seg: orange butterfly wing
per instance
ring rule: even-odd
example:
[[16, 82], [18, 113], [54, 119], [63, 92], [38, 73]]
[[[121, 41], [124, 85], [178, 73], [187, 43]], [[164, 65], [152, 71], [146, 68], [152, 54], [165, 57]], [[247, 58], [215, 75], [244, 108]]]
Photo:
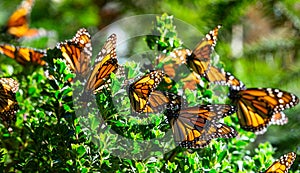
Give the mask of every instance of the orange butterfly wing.
[[71, 70], [80, 77], [86, 77], [86, 76], [90, 69], [90, 63], [92, 54], [91, 37], [87, 30], [83, 28], [78, 30], [76, 34], [72, 39], [58, 44], [57, 48], [61, 50], [62, 54], [68, 65]]
[[299, 103], [299, 99], [295, 95], [288, 92], [277, 89], [267, 88], [250, 88], [243, 90], [239, 91], [235, 91], [231, 90], [229, 97], [237, 107], [237, 114], [241, 127], [246, 130], [259, 133], [263, 133], [268, 125], [273, 121], [275, 121], [274, 125], [279, 123], [276, 123], [276, 116], [282, 116], [277, 114], [286, 109], [294, 106]]
[[116, 42], [117, 38], [115, 34], [111, 34], [108, 38], [106, 42], [98, 54], [95, 60], [95, 64], [92, 70], [91, 74], [90, 74], [85, 87], [87, 91], [90, 91], [94, 93], [100, 90], [102, 85], [104, 84], [109, 77], [112, 72], [116, 72], [118, 68], [118, 62], [116, 52]]
[[220, 85], [228, 86], [231, 88], [235, 90], [240, 90], [245, 89], [245, 85], [239, 80], [233, 76], [233, 75], [228, 72], [226, 72], [222, 69], [220, 69], [214, 66], [211, 66], [206, 72], [204, 76], [210, 83], [212, 83]]
[[[161, 93], [157, 92], [153, 92], [156, 88], [158, 84], [162, 81], [164, 75], [165, 75], [162, 71], [158, 70], [156, 71], [152, 71], [149, 73], [143, 76], [139, 79], [130, 85], [128, 91], [129, 96], [131, 105], [133, 110], [138, 113], [145, 112], [155, 112], [151, 107], [151, 105], [149, 105], [149, 98], [151, 98], [150, 102], [151, 101], [154, 107], [155, 107], [155, 101], [161, 100], [160, 101], [164, 102], [165, 98], [164, 97]], [[153, 94], [151, 97], [152, 92]]]
[[179, 66], [185, 63], [186, 56], [191, 54], [191, 52], [187, 49], [178, 49], [178, 50], [171, 51], [169, 55], [162, 54], [157, 57], [156, 58], [156, 63], [158, 66], [162, 66], [162, 68], [161, 68], [164, 72], [167, 75], [172, 78], [173, 78], [177, 75], [176, 72], [176, 68], [177, 70]]
[[279, 160], [275, 161], [265, 172], [266, 173], [288, 173], [288, 171], [295, 160], [296, 158], [296, 153], [292, 152], [291, 152], [289, 153], [288, 153], [280, 157]]
[[143, 110], [144, 113], [156, 113], [164, 111], [167, 105], [168, 103], [169, 105], [169, 100], [165, 95], [163, 92], [159, 91], [152, 91], [150, 95], [146, 104]]
[[193, 51], [192, 54], [186, 57], [186, 62], [189, 67], [195, 72], [199, 74], [200, 76], [204, 76], [206, 72], [209, 68], [210, 66], [210, 62], [211, 58], [210, 57], [213, 50], [216, 44], [218, 34], [218, 30], [222, 27], [219, 25], [218, 26], [213, 29], [215, 30], [210, 31], [207, 35], [206, 33], [206, 37], [202, 39], [202, 40], [196, 47]]
[[168, 120], [172, 128], [174, 136], [174, 140], [179, 146], [187, 148], [202, 148], [210, 143], [211, 139], [216, 138], [231, 138], [237, 135], [237, 132], [233, 128], [217, 122], [220, 119], [228, 115], [232, 114], [235, 110], [234, 106], [224, 105], [200, 105], [202, 106], [189, 107], [181, 109], [177, 111], [167, 111]]
[[184, 83], [183, 88], [183, 89], [187, 89], [187, 88], [191, 90], [195, 90], [197, 87], [197, 83], [198, 85], [201, 81], [201, 79], [199, 75], [193, 72], [191, 73], [186, 77], [180, 80]]
[[8, 21], [7, 22], [5, 29], [7, 33], [16, 37], [16, 38], [25, 37], [30, 37], [35, 36], [39, 34], [39, 30], [37, 29], [30, 29], [28, 19], [31, 12], [32, 7], [34, 3], [34, 0], [23, 0], [22, 2], [15, 12], [10, 16]]
[[11, 58], [16, 60], [19, 63], [23, 65], [30, 64], [30, 63], [35, 64], [42, 65], [42, 66], [46, 64], [46, 63], [42, 58], [46, 56], [46, 50], [33, 49], [33, 48], [20, 47], [8, 44], [0, 44], [0, 53], [5, 55]]
[[[162, 66], [162, 68], [161, 68], [166, 75], [174, 79], [179, 77], [177, 73], [179, 70], [180, 66], [184, 64], [184, 66], [186, 66], [185, 61], [187, 56], [191, 54], [191, 51], [187, 49], [180, 49], [170, 52], [170, 55], [167, 56], [164, 54], [159, 55], [156, 59], [157, 61], [158, 67]], [[186, 77], [180, 80], [183, 82], [183, 89], [187, 89], [186, 88], [193, 90], [196, 89], [197, 85], [198, 84], [199, 84], [201, 79], [200, 79], [199, 75], [193, 72]], [[183, 72], [185, 71], [181, 71], [179, 72]]]
[[2, 120], [2, 121], [7, 127], [11, 122], [16, 120], [15, 114], [19, 107], [15, 97], [15, 93], [17, 92], [19, 85], [19, 83], [13, 79], [11, 78], [0, 78], [0, 116]]

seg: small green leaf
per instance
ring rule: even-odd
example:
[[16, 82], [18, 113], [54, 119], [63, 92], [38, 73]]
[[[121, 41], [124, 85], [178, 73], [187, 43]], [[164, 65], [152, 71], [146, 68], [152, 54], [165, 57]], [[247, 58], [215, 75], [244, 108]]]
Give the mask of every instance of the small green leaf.
[[222, 151], [218, 156], [218, 160], [216, 160], [220, 163], [224, 160], [227, 155], [227, 151]]
[[138, 162], [135, 164], [138, 171], [139, 172], [145, 172], [144, 167], [144, 165], [142, 163]]
[[80, 157], [81, 157], [86, 153], [86, 149], [82, 146], [80, 146], [77, 148], [77, 152], [79, 156]]

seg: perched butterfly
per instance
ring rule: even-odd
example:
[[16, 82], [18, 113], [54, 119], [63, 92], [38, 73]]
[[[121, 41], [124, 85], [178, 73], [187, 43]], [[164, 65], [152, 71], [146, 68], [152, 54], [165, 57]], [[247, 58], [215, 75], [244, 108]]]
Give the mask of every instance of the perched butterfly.
[[[157, 103], [152, 103], [156, 101], [160, 103], [163, 102], [169, 102], [161, 92], [153, 92], [161, 81], [162, 81], [165, 75], [162, 71], [158, 70], [154, 70], [143, 76], [139, 79], [133, 83], [129, 85], [128, 93], [132, 109], [136, 112], [140, 113], [143, 112], [157, 112], [155, 109], [154, 111], [152, 106], [151, 108], [151, 104], [153, 105]], [[151, 98], [152, 102], [150, 100], [150, 105], [149, 102], [149, 98], [151, 94]], [[160, 101], [158, 100], [163, 99]]]
[[[174, 135], [174, 139], [177, 144], [182, 147], [189, 148], [202, 148], [208, 145], [212, 139], [217, 138], [232, 138], [236, 136], [237, 132], [233, 128], [221, 123], [217, 122], [222, 118], [232, 114], [235, 112], [235, 107], [228, 105], [216, 104], [214, 105], [203, 105], [191, 107], [187, 107], [179, 109], [166, 109], [165, 113], [171, 126]], [[173, 96], [171, 99], [169, 95], [169, 100], [177, 100], [181, 98], [178, 96]]]
[[290, 152], [280, 157], [279, 160], [275, 161], [264, 173], [288, 173], [288, 171], [296, 158], [296, 153], [292, 152]]
[[245, 130], [254, 132], [258, 133], [263, 133], [266, 129], [268, 125], [273, 124], [284, 124], [285, 121], [287, 121], [286, 116], [281, 112], [286, 109], [293, 107], [298, 104], [299, 100], [297, 96], [288, 92], [277, 89], [267, 88], [250, 88], [241, 90], [236, 90], [230, 89], [229, 97], [234, 105], [236, 105], [237, 109], [237, 114], [241, 128], [245, 129]]
[[31, 12], [32, 7], [34, 3], [34, 0], [23, 0], [19, 7], [17, 9], [9, 18], [5, 27], [4, 28], [4, 32], [5, 32], [17, 38], [26, 37], [31, 37], [38, 36], [42, 33], [40, 32], [46, 32], [43, 30], [29, 28], [29, 24], [28, 19]]
[[218, 34], [218, 30], [222, 27], [219, 25], [216, 27], [206, 35], [206, 37], [202, 39], [202, 40], [196, 47], [192, 52], [191, 54], [187, 54], [186, 61], [187, 64], [190, 68], [201, 76], [205, 76], [211, 65], [210, 63], [211, 59], [210, 57], [214, 48], [216, 44]]
[[70, 69], [76, 74], [77, 74], [77, 77], [86, 77], [86, 76], [90, 69], [90, 63], [92, 54], [91, 37], [87, 30], [83, 28], [78, 30], [75, 36], [70, 40], [57, 44], [57, 48], [61, 50], [62, 54], [62, 55], [66, 61]]
[[5, 55], [11, 58], [16, 60], [19, 63], [23, 65], [30, 64], [36, 64], [44, 66], [46, 63], [42, 58], [46, 56], [46, 50], [37, 49], [31, 48], [21, 47], [8, 44], [0, 44], [0, 53]]
[[[156, 58], [157, 60], [158, 67], [164, 70], [165, 73], [171, 77], [175, 77], [177, 75], [176, 72], [184, 70], [179, 67], [183, 64], [185, 64], [192, 69], [192, 71], [196, 73], [201, 77], [203, 77], [210, 82], [216, 84], [230, 86], [234, 85], [237, 87], [244, 88], [243, 84], [232, 75], [224, 70], [217, 67], [211, 65], [210, 61], [210, 57], [214, 48], [216, 44], [217, 39], [218, 31], [221, 26], [219, 25], [207, 34], [205, 38], [199, 43], [193, 51], [191, 51], [188, 49], [178, 49], [171, 52], [169, 56], [161, 55]], [[195, 83], [200, 81], [199, 77], [192, 73], [187, 80], [192, 82], [188, 83], [184, 82], [185, 88], [195, 89]], [[192, 78], [196, 80], [191, 81]], [[159, 62], [163, 64], [161, 66]]]
[[113, 34], [109, 36], [104, 45], [96, 57], [94, 66], [91, 71], [88, 78], [87, 82], [85, 86], [86, 91], [89, 91], [95, 93], [99, 91], [103, 85], [107, 82], [107, 78], [109, 78], [112, 72], [116, 73], [119, 67], [116, 52], [116, 43], [117, 39], [116, 34]]
[[2, 120], [2, 121], [7, 127], [11, 122], [16, 120], [15, 114], [19, 107], [17, 102], [15, 98], [15, 93], [17, 92], [19, 85], [19, 83], [13, 79], [11, 78], [0, 78], [0, 116]]
[[242, 82], [238, 80], [232, 75], [230, 73], [211, 65], [210, 61], [211, 61], [210, 57], [214, 48], [216, 44], [218, 32], [221, 26], [219, 24], [218, 26], [213, 29], [215, 30], [210, 31], [206, 36], [196, 47], [191, 53], [187, 51], [186, 58], [186, 64], [195, 72], [209, 81], [209, 82], [221, 85], [224, 85], [232, 87], [233, 86], [239, 88], [244, 88], [244, 86]]

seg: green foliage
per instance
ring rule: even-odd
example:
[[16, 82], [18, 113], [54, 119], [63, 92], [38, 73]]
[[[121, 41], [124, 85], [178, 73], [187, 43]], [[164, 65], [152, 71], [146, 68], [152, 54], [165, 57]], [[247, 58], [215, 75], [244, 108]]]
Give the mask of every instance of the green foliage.
[[[70, 84], [69, 80], [75, 77], [69, 70], [61, 56], [61, 52], [56, 49], [48, 49], [47, 58], [48, 67], [43, 69], [29, 66], [24, 68], [17, 64], [12, 59], [1, 58], [1, 76], [15, 76], [20, 83], [20, 90], [17, 94], [20, 110], [17, 115], [17, 122], [12, 126], [13, 132], [0, 125], [0, 171], [7, 172], [180, 172], [240, 172], [256, 172], [264, 170], [274, 161], [275, 148], [268, 142], [258, 141], [259, 145], [252, 143], [258, 138], [252, 133], [241, 130], [235, 115], [224, 119], [224, 123], [235, 127], [239, 131], [239, 136], [233, 139], [216, 139], [205, 149], [190, 150], [175, 148], [172, 137], [164, 138], [170, 128], [163, 114], [154, 114], [134, 116], [131, 112], [130, 105], [126, 90], [121, 81], [134, 78], [143, 73], [139, 71], [139, 64], [132, 62], [125, 64], [127, 77], [121, 77], [111, 74], [111, 88], [96, 95], [97, 110], [92, 109], [91, 103], [79, 111], [73, 101], [81, 101], [73, 96], [77, 88], [82, 89], [82, 84], [78, 82]], [[217, 51], [226, 64], [225, 69], [235, 63], [239, 67], [230, 69], [239, 74], [239, 78], [245, 80], [249, 86], [259, 86], [258, 83], [269, 81], [268, 85], [276, 87], [282, 83], [282, 78], [289, 82], [290, 73], [297, 77], [298, 65], [291, 66], [287, 62], [284, 70], [274, 72], [274, 66], [279, 68], [284, 60], [278, 58], [287, 56], [283, 53], [275, 54], [281, 46], [281, 51], [295, 49], [298, 45], [297, 36], [294, 40], [286, 39], [270, 40], [253, 45], [247, 45], [245, 53], [243, 58], [232, 60], [226, 44], [219, 44], [231, 38], [229, 32], [231, 26], [240, 22], [239, 18], [251, 3], [242, 1], [237, 2], [211, 1], [200, 2], [199, 1], [185, 1], [159, 2], [153, 3], [153, 11], [157, 12], [158, 7], [162, 6], [168, 13], [198, 26], [202, 31], [207, 31], [220, 22], [225, 26], [217, 47]], [[92, 2], [67, 1], [57, 2], [49, 8], [49, 2], [42, 3], [38, 1], [37, 6], [45, 7], [47, 12], [33, 11], [32, 19], [34, 25], [57, 30], [62, 38], [69, 37], [80, 27], [95, 25], [99, 22], [95, 12], [98, 7], [90, 5]], [[180, 47], [182, 43], [173, 24], [173, 17], [165, 14], [155, 20], [151, 35], [146, 36], [146, 43], [150, 49], [154, 49], [166, 53]], [[204, 83], [197, 91], [185, 90], [184, 94], [190, 106], [211, 103], [226, 103], [226, 89]], [[276, 6], [282, 16], [287, 17], [294, 27], [299, 30], [299, 15], [292, 2], [284, 2]], [[165, 148], [165, 150], [155, 150], [148, 154], [153, 157], [143, 159], [135, 159], [121, 158], [113, 154], [119, 152], [129, 157], [144, 152], [140, 140], [150, 140], [161, 139], [153, 142], [150, 147]], [[288, 143], [300, 137], [297, 133], [290, 135], [284, 134], [279, 136], [284, 139], [284, 144], [277, 144], [280, 148], [295, 149], [295, 147], [287, 147]], [[46, 40], [23, 43], [31, 46], [44, 47]], [[139, 7], [133, 2], [117, 2], [127, 7]], [[63, 21], [54, 26], [49, 18]], [[270, 51], [274, 57], [273, 65], [269, 63]], [[270, 129], [271, 135], [277, 135], [279, 130]], [[126, 144], [126, 139], [134, 140], [132, 145]], [[144, 12], [149, 6], [142, 6], [140, 10]], [[277, 152], [276, 159], [282, 154], [282, 152]], [[279, 137], [270, 142], [280, 141]], [[256, 62], [249, 66], [249, 61]], [[297, 170], [296, 163], [292, 169]], [[215, 61], [218, 66], [222, 62]], [[12, 40], [11, 43], [21, 44]], [[293, 124], [294, 129], [300, 128]], [[111, 129], [117, 134], [111, 134]], [[182, 87], [179, 82], [177, 88]], [[296, 115], [290, 119], [297, 119]], [[261, 78], [257, 76], [266, 76]]]
[[170, 52], [174, 49], [179, 47], [182, 43], [181, 42], [177, 37], [177, 33], [173, 24], [173, 16], [168, 16], [167, 14], [163, 14], [161, 17], [157, 16], [156, 20], [154, 23], [154, 27], [151, 33], [153, 34], [147, 36], [146, 39], [147, 44], [150, 49], [155, 49], [155, 47], [157, 47], [156, 49], [161, 52], [166, 52], [164, 53]]

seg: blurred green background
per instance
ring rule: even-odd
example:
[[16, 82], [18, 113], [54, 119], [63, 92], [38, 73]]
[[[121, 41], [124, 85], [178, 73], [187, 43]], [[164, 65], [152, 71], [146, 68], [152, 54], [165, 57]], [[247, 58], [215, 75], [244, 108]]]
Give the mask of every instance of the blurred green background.
[[[300, 43], [300, 2], [296, 0], [279, 0], [259, 1], [233, 0], [229, 1], [215, 0], [197, 1], [199, 0], [156, 1], [152, 0], [148, 1], [118, 0], [105, 1], [101, 0], [49, 0], [47, 1], [37, 0], [31, 14], [30, 22], [30, 26], [55, 31], [57, 35], [49, 42], [35, 42], [35, 46], [41, 48], [52, 47], [59, 41], [71, 38], [79, 28], [84, 27], [94, 33], [115, 21], [130, 16], [144, 14], [158, 14], [167, 13], [194, 26], [202, 33], [206, 33], [218, 24], [222, 24], [223, 26], [219, 34], [218, 43], [215, 49], [221, 60], [225, 65], [225, 69], [232, 73], [246, 84], [247, 88], [254, 87], [273, 87], [288, 91], [300, 96], [300, 82], [299, 78], [300, 74], [300, 57], [299, 53]], [[249, 148], [255, 147], [260, 143], [266, 141], [270, 141], [277, 150], [274, 157], [277, 158], [284, 153], [291, 151], [299, 151], [300, 143], [300, 107], [299, 105], [294, 108], [285, 112], [289, 119], [288, 125], [280, 126], [272, 125], [264, 135], [259, 135]], [[4, 26], [9, 16], [16, 8], [21, 1], [19, 0], [2, 0], [0, 3], [0, 25]]]

